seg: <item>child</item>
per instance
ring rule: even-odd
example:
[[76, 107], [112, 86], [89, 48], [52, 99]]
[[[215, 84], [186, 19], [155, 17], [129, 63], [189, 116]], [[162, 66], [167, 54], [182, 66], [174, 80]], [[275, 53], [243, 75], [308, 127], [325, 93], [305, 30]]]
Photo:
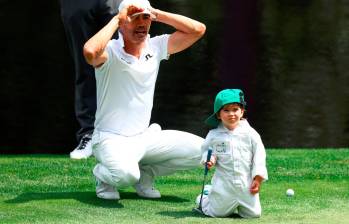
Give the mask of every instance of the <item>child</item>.
[[262, 182], [268, 179], [266, 164], [266, 155], [264, 146], [259, 135], [249, 124], [243, 117], [246, 105], [243, 92], [238, 89], [225, 89], [217, 94], [214, 105], [214, 112], [205, 122], [209, 125], [216, 128], [209, 132], [202, 147], [203, 154], [201, 162], [205, 163], [207, 152], [209, 147], [213, 150], [211, 159], [207, 164], [209, 169], [216, 164], [216, 170], [212, 179], [212, 188], [209, 194], [202, 197], [202, 211], [205, 215], [215, 217], [226, 217], [233, 214], [237, 214], [244, 218], [261, 217], [261, 207], [258, 194]]

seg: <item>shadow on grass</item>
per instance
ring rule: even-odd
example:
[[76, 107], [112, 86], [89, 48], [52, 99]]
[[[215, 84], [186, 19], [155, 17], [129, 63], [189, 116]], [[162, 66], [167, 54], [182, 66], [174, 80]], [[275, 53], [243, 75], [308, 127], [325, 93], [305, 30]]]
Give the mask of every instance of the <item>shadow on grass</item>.
[[[212, 217], [204, 215], [204, 214], [194, 211], [194, 209], [191, 211], [165, 211], [157, 213], [159, 214], [159, 215], [172, 217], [177, 219], [190, 217], [207, 218], [212, 218]], [[242, 217], [237, 214], [233, 214], [224, 218], [242, 219]]]
[[131, 192], [120, 192], [120, 195], [121, 199], [127, 199], [144, 200], [149, 200], [154, 201], [165, 202], [178, 203], [189, 202], [190, 200], [182, 198], [176, 196], [166, 195], [162, 195], [161, 198], [155, 199], [143, 198], [139, 196], [135, 193]]
[[89, 204], [95, 206], [109, 208], [123, 208], [124, 206], [117, 201], [115, 200], [104, 200], [96, 197], [96, 196], [95, 192], [45, 192], [41, 193], [29, 192], [28, 193], [24, 193], [20, 195], [19, 195], [15, 198], [8, 200], [4, 201], [7, 203], [24, 203], [32, 201], [45, 200], [52, 200], [69, 199], [73, 199], [81, 202], [82, 203]]
[[191, 217], [197, 217], [201, 218], [208, 217], [198, 213], [196, 213], [192, 211], [164, 211], [162, 212], [156, 213], [163, 216], [167, 216], [172, 217], [177, 219]]
[[173, 196], [167, 196], [163, 195], [160, 199], [150, 199], [140, 198], [136, 193], [130, 192], [120, 192], [121, 199], [119, 201], [115, 200], [106, 200], [97, 198], [95, 192], [45, 192], [39, 193], [33, 192], [29, 192], [25, 193], [19, 195], [15, 198], [4, 201], [7, 203], [24, 203], [32, 201], [43, 200], [50, 200], [69, 199], [73, 199], [81, 202], [82, 203], [89, 204], [97, 207], [114, 208], [121, 208], [125, 207], [119, 202], [126, 199], [137, 200], [148, 200], [168, 202], [173, 202], [177, 203], [186, 202], [189, 200]]

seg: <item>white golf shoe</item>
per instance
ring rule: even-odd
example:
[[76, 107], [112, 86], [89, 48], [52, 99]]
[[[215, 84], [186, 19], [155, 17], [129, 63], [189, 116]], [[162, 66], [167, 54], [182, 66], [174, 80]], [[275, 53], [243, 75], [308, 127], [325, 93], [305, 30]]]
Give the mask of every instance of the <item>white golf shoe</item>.
[[139, 183], [138, 182], [135, 186], [136, 191], [137, 193], [140, 197], [156, 199], [157, 198], [161, 198], [161, 195], [159, 191], [152, 186], [148, 187], [147, 186], [143, 186]]
[[70, 158], [73, 159], [85, 159], [91, 156], [92, 154], [92, 149], [91, 134], [87, 134], [83, 136], [79, 144], [70, 154]]
[[134, 186], [137, 193], [140, 197], [156, 199], [154, 198], [161, 198], [161, 194], [160, 193], [154, 186], [154, 178], [143, 171], [141, 169], [141, 176], [139, 182], [134, 185], [136, 186]]
[[195, 202], [196, 206], [199, 206], [200, 204], [201, 194], [199, 194], [196, 198]]
[[204, 194], [202, 197], [203, 198], [201, 198], [201, 194], [199, 194], [196, 198], [195, 202], [196, 206], [199, 206], [200, 204], [200, 199], [201, 199], [203, 200], [201, 201], [207, 200], [205, 199], [209, 196]]
[[100, 198], [110, 200], [119, 200], [120, 198], [119, 192], [112, 186], [103, 182], [96, 177], [96, 194], [98, 198]]

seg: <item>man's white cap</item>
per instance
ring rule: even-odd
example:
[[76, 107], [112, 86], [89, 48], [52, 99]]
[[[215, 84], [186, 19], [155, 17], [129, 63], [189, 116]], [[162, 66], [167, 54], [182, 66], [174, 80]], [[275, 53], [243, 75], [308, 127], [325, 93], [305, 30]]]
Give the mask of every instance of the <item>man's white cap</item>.
[[130, 16], [133, 17], [142, 14], [148, 14], [152, 16], [152, 14], [149, 9], [151, 8], [150, 2], [147, 0], [123, 0], [119, 5], [118, 9], [119, 11], [119, 12], [123, 9], [129, 5], [134, 5], [142, 8], [145, 9], [141, 12], [136, 13]]

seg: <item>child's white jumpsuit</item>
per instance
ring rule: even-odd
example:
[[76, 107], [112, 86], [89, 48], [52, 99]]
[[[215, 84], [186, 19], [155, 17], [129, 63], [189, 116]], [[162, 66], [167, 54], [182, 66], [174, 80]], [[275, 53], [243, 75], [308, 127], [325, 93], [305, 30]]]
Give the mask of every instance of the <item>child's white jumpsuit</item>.
[[253, 196], [250, 192], [250, 188], [253, 178], [257, 175], [261, 176], [264, 180], [268, 179], [266, 164], [266, 155], [264, 146], [258, 133], [250, 126], [246, 119], [240, 121], [238, 126], [231, 132], [221, 124], [215, 129], [211, 130], [208, 134], [202, 147], [203, 153], [202, 162], [206, 161], [207, 151], [210, 146], [213, 150], [213, 155], [217, 157], [216, 170], [212, 180], [212, 189], [209, 195], [203, 197], [202, 204], [202, 210], [206, 215], [214, 217], [225, 217], [230, 215], [236, 213], [245, 218], [260, 217], [261, 213], [261, 207], [258, 193]]

